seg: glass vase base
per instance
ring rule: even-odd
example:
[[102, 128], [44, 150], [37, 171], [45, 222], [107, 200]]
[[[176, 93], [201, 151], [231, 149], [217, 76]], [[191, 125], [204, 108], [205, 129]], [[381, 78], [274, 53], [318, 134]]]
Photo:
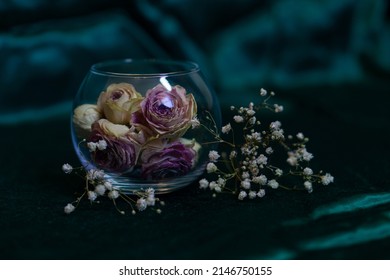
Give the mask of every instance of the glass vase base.
[[200, 166], [194, 170], [190, 173], [185, 175], [172, 178], [156, 180], [150, 180], [140, 179], [132, 177], [123, 176], [119, 176], [116, 174], [106, 174], [105, 178], [110, 181], [114, 188], [118, 189], [121, 193], [130, 195], [135, 194], [140, 191], [144, 191], [150, 188], [154, 189], [156, 194], [165, 194], [173, 192], [178, 190], [187, 186], [201, 176], [204, 171], [205, 166]]

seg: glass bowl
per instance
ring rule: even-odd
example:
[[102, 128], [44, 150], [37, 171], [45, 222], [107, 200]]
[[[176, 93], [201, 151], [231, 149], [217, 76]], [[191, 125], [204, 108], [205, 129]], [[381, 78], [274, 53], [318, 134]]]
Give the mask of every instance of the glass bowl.
[[204, 172], [208, 159], [208, 151], [216, 148], [215, 138], [210, 130], [220, 126], [221, 116], [218, 100], [202, 74], [197, 64], [192, 62], [161, 60], [139, 60], [127, 59], [97, 63], [91, 67], [74, 99], [71, 120], [72, 141], [78, 157], [86, 170], [96, 169], [103, 170], [106, 177], [117, 188], [127, 194], [153, 187], [156, 193], [168, 193], [188, 185], [195, 181]]

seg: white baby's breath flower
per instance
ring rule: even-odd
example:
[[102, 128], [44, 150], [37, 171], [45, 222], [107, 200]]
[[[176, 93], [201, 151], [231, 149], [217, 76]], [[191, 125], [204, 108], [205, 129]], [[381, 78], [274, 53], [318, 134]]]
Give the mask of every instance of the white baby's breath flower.
[[223, 126], [221, 130], [222, 132], [222, 133], [226, 134], [230, 132], [231, 130], [231, 125], [229, 122], [227, 125]]
[[209, 185], [208, 179], [207, 181], [204, 177], [203, 180], [202, 178], [199, 182], [199, 187], [202, 189], [206, 189]]
[[90, 152], [95, 152], [97, 148], [97, 144], [94, 142], [87, 142], [87, 146]]
[[155, 198], [154, 194], [152, 195], [148, 195], [145, 200], [148, 207], [149, 206], [154, 206], [155, 204], [156, 199]]
[[119, 192], [116, 190], [111, 190], [113, 191], [109, 191], [107, 196], [109, 196], [107, 197], [113, 200], [117, 199], [119, 196]]
[[217, 171], [218, 169], [216, 165], [214, 163], [210, 162], [209, 164], [208, 162], [206, 169], [208, 173], [212, 173]]
[[310, 193], [313, 191], [312, 184], [310, 181], [305, 181], [304, 184], [305, 189]]
[[273, 148], [271, 147], [267, 147], [265, 151], [267, 155], [268, 154], [269, 155], [273, 153]]
[[250, 118], [248, 122], [250, 123], [248, 124], [254, 125], [256, 122], [256, 117], [254, 116]]
[[233, 118], [236, 123], [240, 123], [244, 121], [243, 117], [238, 115], [234, 116]]
[[256, 160], [257, 164], [263, 165], [267, 165], [267, 161], [268, 159], [265, 155], [261, 154], [260, 154], [258, 158]]
[[283, 170], [282, 170], [278, 168], [278, 169], [275, 170], [275, 175], [278, 176], [282, 176], [283, 174]]
[[257, 196], [261, 198], [262, 197], [264, 197], [266, 193], [264, 189], [260, 189], [257, 194]]
[[307, 167], [303, 169], [303, 174], [307, 176], [311, 176], [313, 174], [313, 170], [311, 168]]
[[287, 160], [288, 163], [292, 166], [296, 166], [298, 163], [298, 161], [297, 157], [293, 155], [289, 155], [288, 159]]
[[87, 194], [89, 200], [92, 201], [96, 200], [97, 196], [97, 193], [93, 191], [88, 191]]
[[66, 163], [67, 164], [63, 164], [62, 169], [64, 173], [69, 174], [73, 171], [73, 168], [70, 164]]
[[274, 104], [274, 109], [275, 113], [278, 113], [283, 111], [284, 109], [284, 107], [280, 105], [276, 104]]
[[148, 196], [154, 196], [155, 194], [155, 189], [150, 187], [151, 188], [147, 188], [145, 191], [145, 195]]
[[215, 187], [214, 190], [215, 192], [220, 193], [222, 190], [220, 186], [219, 185]]
[[250, 180], [248, 179], [244, 179], [246, 180], [241, 181], [241, 187], [243, 187], [245, 189], [250, 189], [251, 185]]
[[102, 180], [104, 178], [104, 174], [105, 175], [103, 170], [93, 169], [88, 170], [88, 171], [86, 176], [87, 180], [91, 181], [98, 180]]
[[237, 154], [238, 153], [234, 150], [230, 152], [229, 159], [231, 160], [235, 158], [236, 158]]
[[250, 176], [249, 172], [245, 171], [246, 172], [243, 172], [241, 176], [243, 178], [241, 179], [246, 179], [250, 177]]
[[219, 186], [217, 182], [213, 181], [212, 180], [209, 184], [210, 189], [213, 190], [217, 187]]
[[260, 91], [260, 96], [264, 97], [265, 96], [267, 95], [267, 91], [265, 89], [261, 88]]
[[220, 156], [217, 151], [213, 150], [209, 152], [208, 156], [210, 161], [212, 162], [216, 162]]
[[252, 180], [252, 182], [257, 183], [255, 184], [266, 185], [267, 183], [267, 177], [264, 175], [259, 175], [261, 176], [254, 177]]
[[314, 156], [310, 153], [305, 150], [304, 150], [302, 155], [302, 159], [306, 161], [310, 161]]
[[255, 191], [251, 190], [253, 191], [249, 191], [248, 195], [249, 199], [253, 199], [256, 198], [257, 195]]
[[284, 133], [283, 129], [278, 129], [280, 130], [276, 130], [272, 131], [272, 137], [271, 135], [272, 139], [273, 139], [277, 140], [285, 138], [284, 137]]
[[246, 196], [247, 198], [247, 193], [244, 191], [240, 191], [239, 196], [238, 194], [238, 199], [241, 200], [243, 200]]
[[268, 182], [268, 186], [269, 186], [274, 189], [277, 189], [279, 187], [279, 183], [275, 180], [273, 179], [269, 181]]
[[109, 191], [113, 190], [113, 187], [111, 182], [107, 181], [105, 181], [104, 184], [105, 189], [107, 189]]
[[96, 144], [97, 149], [100, 150], [105, 150], [107, 147], [107, 142], [104, 140], [99, 140]]
[[252, 139], [256, 141], [260, 141], [261, 139], [261, 133], [257, 132], [253, 132], [251, 135]]
[[275, 122], [271, 122], [270, 125], [270, 129], [273, 130], [278, 130], [280, 129], [282, 124], [281, 123], [280, 121], [273, 121]]
[[334, 178], [331, 174], [327, 173], [325, 175], [321, 176], [321, 183], [324, 185], [329, 185], [329, 184], [334, 182]]
[[101, 195], [99, 196], [103, 196], [105, 194], [106, 190], [106, 189], [105, 185], [101, 184], [97, 184], [99, 185], [96, 185], [94, 190], [96, 194]]
[[198, 128], [200, 126], [200, 122], [198, 118], [195, 116], [190, 122], [192, 129]]
[[69, 203], [64, 207], [64, 212], [67, 214], [69, 214], [75, 210], [75, 206], [73, 204]]
[[[250, 109], [247, 111], [247, 115], [250, 116], [254, 116], [256, 112], [252, 109]], [[253, 106], [253, 103], [249, 104]]]
[[304, 139], [304, 137], [303, 133], [300, 132], [296, 135], [297, 139], [302, 140]]
[[136, 203], [136, 206], [139, 211], [144, 211], [147, 207], [147, 203], [145, 199], [143, 198], [139, 198]]
[[224, 187], [226, 183], [226, 180], [220, 177], [221, 178], [218, 178], [217, 182], [219, 187]]

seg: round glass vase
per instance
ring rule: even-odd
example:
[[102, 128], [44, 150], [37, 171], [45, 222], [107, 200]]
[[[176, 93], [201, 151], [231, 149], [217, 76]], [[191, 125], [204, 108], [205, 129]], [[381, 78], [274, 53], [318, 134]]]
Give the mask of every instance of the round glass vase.
[[205, 80], [197, 64], [192, 62], [157, 60], [127, 60], [109, 61], [96, 64], [91, 67], [74, 99], [71, 121], [72, 140], [76, 152], [85, 170], [97, 169], [104, 171], [105, 177], [115, 187], [124, 193], [130, 194], [137, 191], [152, 188], [158, 193], [168, 193], [186, 186], [197, 180], [204, 171], [208, 160], [208, 152], [216, 148], [215, 129], [220, 126], [221, 118], [220, 108], [215, 94]]

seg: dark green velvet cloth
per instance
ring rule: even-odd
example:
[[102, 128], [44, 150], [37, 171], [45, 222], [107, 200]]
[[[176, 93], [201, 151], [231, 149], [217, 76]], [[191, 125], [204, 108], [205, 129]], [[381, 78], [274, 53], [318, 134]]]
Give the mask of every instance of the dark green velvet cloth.
[[[335, 183], [325, 187], [318, 186], [312, 194], [281, 190], [269, 191], [263, 199], [240, 201], [230, 195], [219, 195], [215, 198], [211, 198], [211, 192], [202, 190], [195, 184], [176, 192], [160, 197], [167, 203], [160, 215], [152, 211], [144, 211], [134, 216], [129, 213], [123, 216], [117, 212], [110, 201], [104, 201], [99, 205], [90, 205], [85, 199], [71, 216], [64, 214], [63, 207], [75, 198], [75, 192], [83, 184], [79, 178], [65, 175], [61, 169], [63, 163], [79, 164], [70, 141], [69, 115], [17, 124], [5, 124], [1, 125], [0, 198], [0, 259], [388, 259], [390, 255], [390, 173], [389, 124], [389, 94], [387, 85], [374, 89], [370, 86], [359, 85], [354, 87], [348, 86], [314, 88], [298, 91], [279, 91], [278, 100], [286, 109], [284, 115], [274, 115], [283, 122], [286, 133], [304, 132], [311, 140], [307, 147], [315, 156], [312, 167], [317, 170], [321, 168], [335, 176]], [[119, 204], [123, 209], [127, 205]]]

